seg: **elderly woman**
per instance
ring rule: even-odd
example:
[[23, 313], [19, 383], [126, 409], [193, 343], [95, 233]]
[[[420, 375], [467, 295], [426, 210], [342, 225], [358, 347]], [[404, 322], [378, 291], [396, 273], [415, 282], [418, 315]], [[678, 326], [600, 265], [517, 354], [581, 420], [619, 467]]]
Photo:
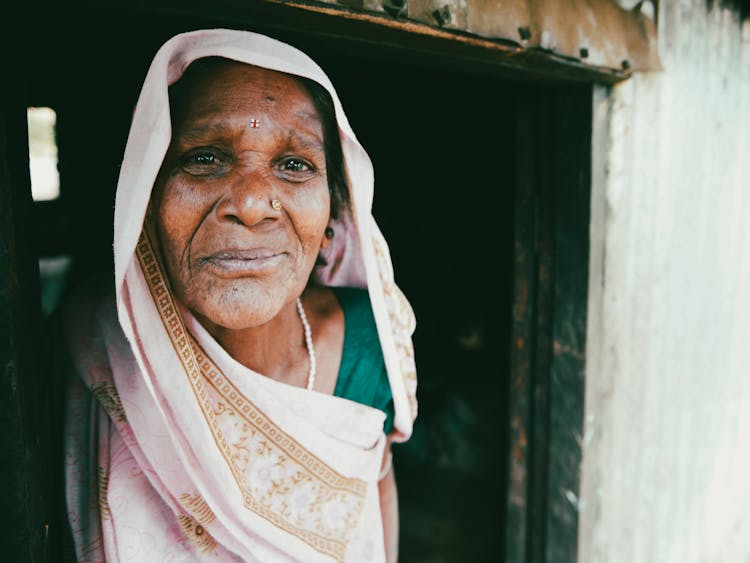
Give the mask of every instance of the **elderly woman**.
[[409, 305], [395, 285], [387, 246], [371, 215], [373, 176], [371, 163], [350, 128], [331, 84], [320, 68], [302, 52], [267, 37], [242, 31], [208, 30], [176, 35], [159, 50], [147, 75], [135, 112], [119, 179], [115, 213], [115, 288], [89, 285], [72, 298], [65, 311], [72, 360], [77, 376], [70, 381], [66, 430], [66, 475], [68, 515], [79, 561], [394, 561], [397, 556], [397, 499], [389, 444], [408, 439], [416, 412], [416, 379], [411, 341], [415, 322]]

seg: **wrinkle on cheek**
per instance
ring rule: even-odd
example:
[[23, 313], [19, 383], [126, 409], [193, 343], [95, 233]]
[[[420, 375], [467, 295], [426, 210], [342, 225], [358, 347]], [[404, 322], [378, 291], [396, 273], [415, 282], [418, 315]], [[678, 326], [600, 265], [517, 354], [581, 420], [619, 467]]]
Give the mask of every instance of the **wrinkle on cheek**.
[[[169, 273], [171, 278], [175, 276], [182, 278], [181, 273], [184, 268], [187, 250], [187, 246], [182, 247], [181, 242], [180, 230], [169, 215], [160, 210], [158, 218], [158, 228], [159, 236], [164, 257], [170, 271]], [[178, 280], [172, 279], [173, 286]]]
[[302, 189], [291, 194], [291, 206], [290, 221], [297, 240], [302, 250], [306, 252], [314, 249], [316, 253], [323, 235], [324, 230], [330, 219], [330, 197], [328, 190], [327, 182], [324, 181], [319, 193]]
[[162, 229], [166, 236], [166, 245], [171, 255], [177, 263], [178, 272], [182, 272], [190, 278], [195, 274], [194, 270], [192, 246], [200, 228], [214, 207], [211, 203], [203, 201], [196, 189], [189, 186], [168, 183], [163, 188], [164, 192], [159, 204], [159, 217]]
[[191, 246], [189, 242], [184, 250], [181, 259], [182, 259], [189, 278], [193, 278], [193, 270], [190, 256], [190, 252]]

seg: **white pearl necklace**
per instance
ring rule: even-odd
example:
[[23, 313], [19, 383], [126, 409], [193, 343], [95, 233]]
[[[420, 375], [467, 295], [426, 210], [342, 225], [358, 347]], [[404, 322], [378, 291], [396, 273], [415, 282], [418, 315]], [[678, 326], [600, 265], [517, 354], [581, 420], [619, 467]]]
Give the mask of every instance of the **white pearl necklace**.
[[310, 365], [308, 379], [306, 386], [308, 390], [312, 390], [314, 386], [316, 373], [316, 359], [312, 339], [312, 332], [300, 299], [299, 296], [296, 301], [297, 309], [303, 326], [306, 345], [308, 352]]

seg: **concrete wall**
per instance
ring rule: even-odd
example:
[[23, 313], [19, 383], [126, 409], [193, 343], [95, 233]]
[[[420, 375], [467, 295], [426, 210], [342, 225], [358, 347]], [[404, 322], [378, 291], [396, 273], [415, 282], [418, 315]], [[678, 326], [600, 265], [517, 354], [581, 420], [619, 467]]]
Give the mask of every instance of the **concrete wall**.
[[662, 0], [657, 18], [662, 73], [640, 73], [613, 88], [598, 87], [594, 96], [594, 136], [586, 410], [579, 532], [579, 561], [585, 563], [693, 562], [730, 563], [750, 560], [750, 21], [743, 24], [735, 10], [707, 6], [706, 0]]

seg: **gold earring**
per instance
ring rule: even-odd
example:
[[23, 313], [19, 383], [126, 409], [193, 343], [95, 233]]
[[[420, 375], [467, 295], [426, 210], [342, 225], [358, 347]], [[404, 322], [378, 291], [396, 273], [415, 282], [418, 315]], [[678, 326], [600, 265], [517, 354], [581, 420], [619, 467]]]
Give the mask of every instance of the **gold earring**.
[[271, 202], [271, 206], [274, 210], [279, 211], [281, 210], [282, 206], [280, 200], [276, 199], [272, 199]]

